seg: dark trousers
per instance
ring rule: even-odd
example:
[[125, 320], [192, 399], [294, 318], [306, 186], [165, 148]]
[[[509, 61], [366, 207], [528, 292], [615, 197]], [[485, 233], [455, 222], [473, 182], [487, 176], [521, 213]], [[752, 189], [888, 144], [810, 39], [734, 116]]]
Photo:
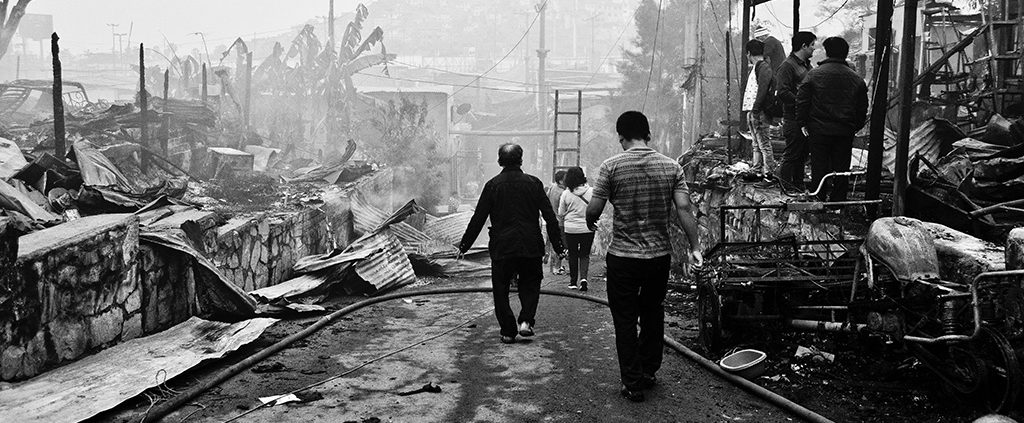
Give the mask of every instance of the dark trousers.
[[573, 285], [581, 279], [587, 279], [588, 276], [589, 258], [595, 235], [594, 231], [580, 234], [565, 233], [565, 237], [568, 254], [570, 273], [570, 280]]
[[[492, 282], [495, 310], [495, 314], [501, 329], [500, 333], [504, 336], [515, 336], [518, 332], [517, 323], [526, 322], [532, 326], [535, 322], [535, 316], [539, 301], [540, 287], [543, 276], [541, 256], [534, 258], [508, 258], [497, 260], [492, 260]], [[521, 310], [517, 320], [509, 302], [510, 282], [518, 274], [518, 294], [521, 305]]]
[[799, 123], [794, 120], [788, 119], [784, 119], [783, 124], [783, 135], [786, 142], [781, 165], [780, 164], [779, 175], [780, 179], [789, 183], [800, 190], [804, 187], [805, 171], [805, 167], [809, 153], [808, 139], [803, 134]]
[[648, 259], [624, 258], [609, 254], [606, 259], [607, 269], [607, 284], [608, 298], [616, 336], [616, 346], [622, 382], [628, 388], [632, 390], [638, 389], [642, 376], [653, 376], [662, 364], [662, 340], [664, 333], [664, 304], [671, 261], [670, 256]]
[[[849, 172], [851, 161], [853, 136], [819, 135], [812, 133], [810, 137], [810, 148], [812, 179], [811, 191], [817, 188], [820, 182], [825, 175], [832, 172]], [[848, 177], [830, 177], [819, 193], [818, 198], [822, 201], [846, 201], [848, 188]]]

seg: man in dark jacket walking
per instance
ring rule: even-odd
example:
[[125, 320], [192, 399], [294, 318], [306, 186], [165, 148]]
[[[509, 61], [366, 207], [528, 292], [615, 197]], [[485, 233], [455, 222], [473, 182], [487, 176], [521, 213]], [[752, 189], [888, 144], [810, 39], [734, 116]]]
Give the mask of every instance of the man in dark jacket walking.
[[775, 76], [776, 98], [783, 108], [783, 135], [786, 141], [784, 152], [779, 171], [779, 178], [791, 184], [798, 189], [803, 189], [805, 174], [804, 170], [809, 152], [807, 137], [803, 135], [800, 124], [796, 120], [796, 102], [797, 90], [805, 75], [812, 68], [809, 61], [815, 48], [816, 36], [810, 32], [802, 31], [795, 34], [792, 40], [792, 50], [788, 58], [780, 64]]
[[[521, 171], [523, 149], [517, 144], [504, 144], [498, 150], [498, 162], [503, 168], [502, 172], [486, 183], [482, 191], [473, 216], [459, 245], [460, 253], [466, 253], [474, 243], [486, 220], [490, 217], [490, 239], [488, 247], [492, 263], [492, 283], [496, 317], [500, 326], [501, 342], [514, 343], [517, 334], [526, 337], [533, 336], [533, 329], [543, 275], [542, 268], [542, 257], [544, 253], [544, 244], [540, 228], [539, 216], [545, 220], [551, 245], [561, 258], [565, 257], [559, 226], [554, 212], [539, 179]], [[518, 293], [522, 308], [517, 320], [509, 303], [510, 283], [518, 275]]]
[[[827, 59], [819, 63], [819, 67], [808, 72], [798, 89], [796, 107], [796, 116], [803, 132], [809, 139], [812, 173], [812, 189], [816, 188], [825, 175], [831, 172], [848, 172], [851, 161], [853, 136], [865, 124], [868, 106], [868, 100], [866, 83], [849, 65], [846, 60], [850, 46], [843, 38], [831, 37], [822, 42]], [[818, 196], [823, 201], [845, 201], [849, 183], [843, 176], [832, 179], [831, 190], [823, 189]]]

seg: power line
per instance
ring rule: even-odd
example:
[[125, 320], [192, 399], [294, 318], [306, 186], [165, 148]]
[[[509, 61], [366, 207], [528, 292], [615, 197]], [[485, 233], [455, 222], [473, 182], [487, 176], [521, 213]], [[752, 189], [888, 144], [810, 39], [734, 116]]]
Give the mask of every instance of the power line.
[[[439, 68], [413, 64], [396, 60], [392, 60], [391, 62], [415, 68], [422, 69], [432, 70], [460, 76], [473, 76], [470, 74], [462, 73]], [[525, 82], [493, 77], [480, 77], [484, 79], [502, 82], [510, 83], [532, 87], [534, 85]]]
[[612, 52], [619, 44], [624, 33], [629, 26], [629, 22], [635, 18], [640, 9], [639, 5], [634, 11], [634, 13], [628, 17], [622, 28], [615, 41], [606, 53], [604, 57], [598, 65], [594, 72], [592, 74], [585, 87], [589, 87], [593, 81], [594, 78], [606, 61]]
[[[844, 3], [834, 10], [830, 15], [814, 25], [801, 27], [800, 30], [813, 29], [825, 23], [830, 20], [841, 10], [847, 5], [849, 0], [844, 0]], [[779, 24], [788, 29], [793, 29], [792, 25], [787, 25], [781, 21], [781, 20], [774, 12], [771, 7], [770, 3], [766, 5], [766, 9], [768, 12]]]
[[810, 28], [814, 28], [821, 25], [826, 22], [830, 20], [841, 10], [847, 5], [849, 0], [844, 0], [844, 3], [841, 5], [826, 18], [821, 21], [818, 23], [810, 27]]
[[652, 55], [648, 78], [645, 90], [643, 103], [640, 111], [645, 111], [646, 104], [650, 83], [653, 75], [654, 67], [654, 62], [656, 57], [658, 36], [660, 31], [660, 24], [663, 0], [659, 0], [655, 31], [652, 49], [651, 53]]
[[[462, 86], [461, 84], [449, 83], [418, 79], [397, 77], [393, 76], [383, 76], [369, 73], [357, 72], [358, 75], [362, 75], [384, 79], [388, 79], [431, 84], [437, 85], [458, 87]], [[482, 86], [478, 89], [508, 92], [516, 93], [535, 94], [539, 93], [539, 91], [524, 90], [495, 87], [486, 87]]]
[[[512, 54], [529, 34], [530, 31], [536, 23], [549, 0], [544, 0], [544, 1], [538, 9], [537, 7], [537, 12], [533, 20], [523, 34], [513, 46], [513, 47], [506, 52], [501, 59], [496, 62], [489, 68], [468, 83], [455, 90], [451, 95], [453, 97], [460, 92], [477, 81], [495, 68]], [[437, 107], [440, 103], [432, 107], [429, 111]]]

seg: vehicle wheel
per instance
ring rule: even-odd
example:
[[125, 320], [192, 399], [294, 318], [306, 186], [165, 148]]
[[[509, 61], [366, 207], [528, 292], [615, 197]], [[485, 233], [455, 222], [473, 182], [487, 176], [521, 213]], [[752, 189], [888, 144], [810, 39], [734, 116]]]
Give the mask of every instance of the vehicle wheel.
[[697, 295], [697, 303], [699, 334], [699, 338], [701, 345], [708, 354], [717, 354], [723, 349], [722, 307], [721, 298], [716, 289], [710, 284], [704, 283], [699, 285]]
[[982, 328], [982, 332], [974, 342], [977, 353], [984, 359], [988, 367], [981, 398], [989, 411], [1000, 413], [1008, 412], [1018, 404], [1022, 384], [1024, 379], [1016, 351], [1005, 336], [989, 328]]

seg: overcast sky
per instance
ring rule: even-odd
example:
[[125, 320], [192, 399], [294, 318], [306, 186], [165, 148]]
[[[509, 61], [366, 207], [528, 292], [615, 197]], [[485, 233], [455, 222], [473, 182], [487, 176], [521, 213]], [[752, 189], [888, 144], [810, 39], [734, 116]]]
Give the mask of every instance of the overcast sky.
[[[204, 32], [210, 48], [218, 44], [228, 44], [239, 35], [249, 39], [255, 33], [259, 35], [278, 33], [316, 17], [328, 15], [329, 0], [74, 0], [32, 0], [27, 9], [28, 13], [49, 14], [53, 15], [55, 29], [61, 37], [61, 47], [79, 53], [89, 50], [103, 52], [110, 50], [112, 40], [110, 24], [119, 24], [115, 31], [125, 33], [132, 31], [131, 39], [133, 44], [141, 42], [163, 46], [163, 37], [188, 49], [201, 48], [202, 40], [193, 32]], [[359, 0], [335, 0], [336, 15], [354, 10]]]

